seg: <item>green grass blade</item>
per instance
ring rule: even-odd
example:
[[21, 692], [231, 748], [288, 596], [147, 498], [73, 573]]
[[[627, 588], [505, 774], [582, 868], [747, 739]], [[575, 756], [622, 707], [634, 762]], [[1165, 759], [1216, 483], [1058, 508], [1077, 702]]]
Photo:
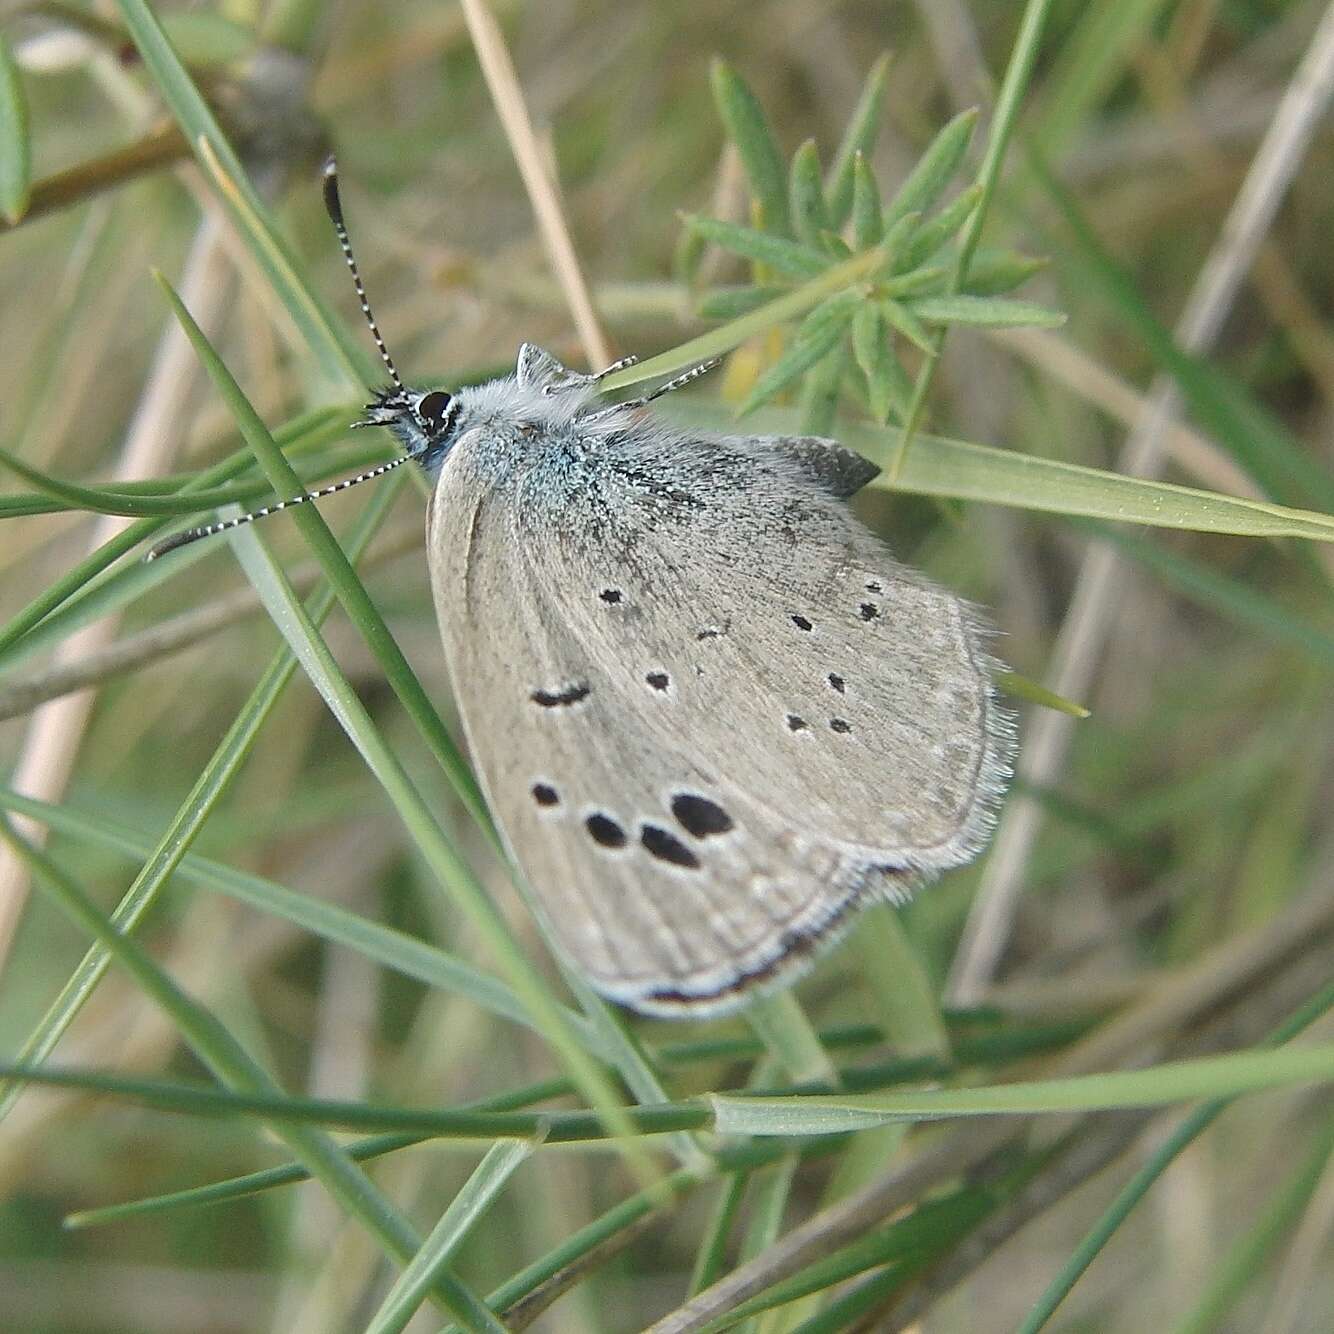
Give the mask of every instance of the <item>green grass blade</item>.
[[[271, 1096], [279, 1092], [269, 1077], [211, 1012], [181, 991], [132, 938], [122, 934], [97, 908], [80, 887], [47, 857], [14, 832], [7, 819], [0, 818], [0, 836], [8, 841], [67, 916], [92, 935], [109, 956], [115, 959], [172, 1021], [196, 1055], [225, 1084], [244, 1093]], [[421, 1245], [413, 1228], [326, 1133], [311, 1126], [274, 1122], [275, 1132], [343, 1207], [365, 1225], [391, 1255], [406, 1261]], [[432, 1293], [468, 1328], [503, 1334], [503, 1327], [469, 1291], [449, 1274], [438, 1274]]]
[[695, 1258], [687, 1291], [692, 1296], [715, 1283], [726, 1270], [728, 1244], [749, 1183], [750, 1172], [736, 1171], [724, 1176], [712, 1205], [709, 1218]]
[[410, 1263], [403, 1270], [366, 1328], [366, 1334], [401, 1334], [467, 1238], [472, 1229], [495, 1200], [513, 1174], [532, 1152], [534, 1145], [521, 1141], [502, 1141], [492, 1146], [451, 1203]]
[[763, 1098], [712, 1095], [718, 1133], [745, 1135], [800, 1135], [833, 1134], [874, 1127], [892, 1120], [918, 1120], [960, 1116], [1053, 1113], [1140, 1108], [1276, 1088], [1320, 1084], [1334, 1080], [1334, 1043], [1293, 1049], [1250, 1051], [1164, 1064], [1140, 1070], [1120, 1071], [1079, 1077], [937, 1091]]
[[1184, 555], [1166, 549], [1143, 536], [1104, 528], [1100, 535], [1116, 543], [1127, 555], [1156, 574], [1163, 582], [1196, 603], [1251, 630], [1277, 644], [1296, 648], [1326, 670], [1334, 669], [1334, 636], [1299, 614], [1286, 609], [1272, 597]]
[[[586, 1097], [609, 1118], [609, 1124], [628, 1130], [623, 1107], [605, 1073], [589, 1058], [579, 1040], [562, 1019], [547, 986], [519, 948], [494, 903], [433, 816], [372, 721], [280, 571], [246, 527], [233, 532], [241, 561], [280, 631], [396, 809], [441, 886], [447, 887], [493, 952], [501, 968]], [[339, 598], [376, 653], [400, 698], [434, 717], [434, 710], [316, 507], [303, 505], [293, 512]], [[163, 284], [170, 302], [210, 376], [276, 489], [288, 486], [294, 475], [255, 411], [168, 284]], [[461, 796], [494, 841], [495, 835], [477, 789], [437, 717], [435, 727], [452, 760], [447, 770]], [[641, 1152], [627, 1139], [624, 1147], [643, 1176], [652, 1172]]]
[[[88, 1070], [0, 1063], [0, 1079], [98, 1092], [162, 1110], [199, 1115], [240, 1117], [349, 1130], [406, 1133], [456, 1140], [543, 1139], [550, 1144], [615, 1144], [601, 1112], [589, 1109], [517, 1111], [478, 1110], [476, 1103], [450, 1108], [379, 1105], [359, 1101], [290, 1096], [275, 1087], [213, 1089], [197, 1085], [145, 1081]], [[679, 1130], [708, 1130], [712, 1121], [710, 1110], [697, 1100], [623, 1109], [628, 1123], [638, 1136], [669, 1135]]]
[[[90, 605], [77, 609], [84, 599], [101, 596], [96, 615], [124, 605], [168, 576], [173, 565], [144, 565], [139, 561], [113, 574], [106, 573], [120, 558], [163, 530], [165, 520], [151, 517], [131, 525], [98, 548], [13, 616], [0, 632], [0, 666], [9, 667], [54, 644], [92, 617]], [[277, 437], [292, 454], [316, 447], [342, 430], [346, 415], [339, 409], [320, 409], [279, 430]], [[182, 496], [203, 491], [230, 480], [253, 464], [253, 456], [248, 450], [222, 461], [186, 482], [181, 488]], [[178, 553], [174, 568], [208, 554], [207, 544], [197, 553], [186, 550]], [[132, 586], [113, 595], [106, 588], [113, 580]], [[72, 613], [62, 622], [57, 619], [62, 613]]]
[[[1152, 1153], [1121, 1191], [1043, 1293], [1018, 1330], [1016, 1334], [1037, 1334], [1114, 1234], [1126, 1217], [1173, 1162], [1231, 1103], [1226, 1098], [1210, 1102], [1190, 1113]], [[1287, 1042], [1334, 1007], [1334, 983], [1310, 999], [1269, 1037], [1270, 1046]], [[1334, 1123], [1330, 1124], [1320, 1156], [1322, 1161], [1334, 1147]], [[1198, 1325], [1199, 1334], [1213, 1325]]]
[[1157, 319], [1131, 275], [1108, 253], [1075, 197], [1059, 182], [1036, 153], [1029, 155], [1029, 167], [1060, 211], [1080, 264], [1080, 271], [1105, 298], [1109, 308], [1145, 346], [1159, 366], [1174, 377], [1194, 417], [1255, 478], [1269, 495], [1289, 503], [1313, 503], [1334, 511], [1334, 472], [1293, 438], [1231, 375], [1180, 349], [1171, 331]]
[[1091, 716], [1091, 710], [1076, 702], [1068, 700], [1031, 679], [1015, 672], [1002, 671], [995, 674], [995, 681], [998, 688], [1012, 697], [1032, 702], [1075, 718], [1083, 719]]
[[[298, 893], [273, 881], [193, 853], [185, 853], [172, 873], [209, 891], [219, 893], [298, 926], [320, 938], [344, 946], [396, 972], [438, 989], [465, 996], [480, 1008], [534, 1029], [534, 1020], [512, 989], [496, 978], [440, 948], [310, 895]], [[70, 837], [146, 860], [153, 856], [153, 842], [105, 819], [79, 813], [68, 807], [41, 802], [0, 786], [0, 809], [15, 811]], [[565, 1021], [578, 1031], [588, 1048], [609, 1060], [609, 1051], [585, 1017], [561, 1006]]]
[[949, 1037], [940, 1009], [939, 1000], [920, 951], [909, 937], [902, 915], [888, 903], [872, 904], [855, 928], [854, 940], [862, 961], [862, 977], [873, 1001], [873, 1014], [898, 1056], [928, 1055], [945, 1062], [952, 1060]]
[[[869, 484], [906, 492], [999, 504], [1053, 513], [1164, 527], [1258, 537], [1301, 537], [1325, 542], [1334, 540], [1334, 516], [1164, 483], [1154, 483], [1105, 471], [933, 436], [921, 436], [926, 448], [911, 452], [896, 482], [883, 474]], [[885, 449], [885, 437], [863, 428], [849, 428], [840, 433], [847, 443], [872, 457]], [[905, 433], [892, 428], [888, 433], [891, 450]]]
[[266, 484], [238, 485], [214, 488], [183, 496], [178, 494], [163, 496], [73, 484], [50, 477], [0, 447], [0, 463], [28, 481], [41, 492], [59, 501], [68, 509], [132, 517], [181, 515], [197, 513], [200, 509], [248, 501], [271, 493]]
[[31, 149], [28, 104], [20, 73], [8, 40], [0, 32], [0, 213], [11, 226], [16, 225], [26, 213], [31, 190]]
[[1082, 125], [1127, 70], [1138, 48], [1148, 37], [1161, 11], [1166, 7], [1165, 0], [1096, 0], [1079, 8], [1073, 34], [1067, 40], [1050, 74], [1035, 131], [1045, 156], [1059, 157]]
[[766, 1048], [794, 1082], [816, 1082], [832, 1088], [838, 1085], [837, 1071], [797, 1000], [789, 990], [758, 996], [746, 1009], [745, 1018]]
[[[220, 164], [236, 191], [221, 194], [241, 235], [329, 382], [358, 390], [364, 388], [368, 356], [333, 319], [309, 284], [299, 277], [300, 267], [246, 176], [240, 162], [179, 58], [146, 0], [117, 0], [117, 5], [147, 69], [208, 175], [212, 176], [211, 163]], [[246, 205], [243, 214], [234, 208], [237, 198]]]
[[[118, 932], [130, 932], [160, 898], [174, 872], [240, 770], [257, 739], [259, 730], [295, 670], [295, 659], [284, 649], [274, 657], [179, 809], [110, 918]], [[112, 957], [98, 944], [90, 948], [18, 1052], [18, 1059], [29, 1063], [47, 1057], [108, 969]], [[372, 499], [349, 543], [354, 553], [363, 551], [393, 497], [387, 488]], [[311, 596], [309, 616], [316, 623], [326, 617], [334, 599], [326, 587]], [[20, 1090], [12, 1086], [0, 1091], [0, 1121], [8, 1114]]]

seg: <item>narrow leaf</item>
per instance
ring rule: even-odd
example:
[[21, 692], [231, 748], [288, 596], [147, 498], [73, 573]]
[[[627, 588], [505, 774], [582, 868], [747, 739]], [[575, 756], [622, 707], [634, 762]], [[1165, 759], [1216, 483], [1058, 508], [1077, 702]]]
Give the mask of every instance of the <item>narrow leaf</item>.
[[239, 484], [180, 494], [156, 495], [71, 483], [52, 477], [32, 467], [0, 447], [0, 463], [26, 480], [40, 492], [57, 500], [70, 509], [131, 517], [197, 514], [200, 510], [273, 494], [266, 483]]
[[920, 222], [921, 214], [916, 211], [912, 211], [892, 220], [885, 219], [884, 247], [889, 256], [889, 261], [886, 267], [892, 271], [897, 258], [905, 253]]
[[855, 252], [841, 236], [834, 232], [827, 229], [820, 233], [819, 241], [824, 251], [834, 258], [840, 260], [850, 258]]
[[910, 309], [923, 320], [935, 324], [960, 324], [983, 327], [1059, 327], [1067, 321], [1064, 314], [1033, 303], [998, 297], [983, 297], [960, 294], [922, 297], [911, 302]]
[[982, 190], [980, 185], [974, 184], [962, 191], [917, 231], [905, 252], [900, 267], [905, 271], [916, 267], [934, 256], [962, 227], [981, 199]]
[[836, 317], [824, 317], [815, 322], [814, 317], [822, 311], [814, 312], [800, 328], [791, 345], [759, 379], [737, 413], [738, 417], [744, 416], [782, 391], [794, 380], [813, 366], [835, 346], [852, 316], [851, 308], [843, 307]]
[[867, 158], [873, 150], [878, 133], [890, 59], [889, 53], [884, 53], [873, 65], [848, 125], [830, 171], [826, 193], [831, 225], [839, 229], [847, 220], [853, 202], [855, 164], [858, 157]]
[[909, 212], [926, 212], [932, 207], [956, 172], [968, 147], [979, 114], [974, 108], [955, 116], [938, 134], [904, 182], [886, 212], [886, 226]]
[[860, 153], [855, 156], [852, 171], [852, 188], [850, 202], [854, 248], [864, 250], [879, 242], [884, 234], [879, 187], [869, 162]]
[[1017, 288], [1048, 265], [1048, 260], [1024, 255], [1017, 252], [992, 249], [979, 249], [969, 265], [966, 286], [968, 294], [980, 296], [1001, 295]]
[[909, 272], [893, 276], [882, 281], [879, 286], [882, 295], [898, 300], [910, 297], [944, 292], [949, 276], [945, 269], [938, 265], [925, 265]]
[[814, 139], [807, 139], [793, 157], [789, 183], [789, 198], [791, 219], [798, 239], [813, 247], [821, 246], [821, 234], [829, 228], [818, 152]]
[[754, 195], [761, 208], [764, 225], [770, 232], [786, 237], [792, 235], [788, 211], [786, 174], [782, 158], [770, 132], [760, 104], [740, 77], [722, 59], [714, 59], [711, 71], [711, 81], [716, 103], [728, 135], [738, 150]]
[[930, 333], [911, 308], [892, 300], [885, 299], [879, 302], [879, 307], [885, 321], [894, 329], [928, 356], [933, 356], [935, 351]]
[[881, 312], [873, 303], [865, 303], [855, 314], [852, 325], [852, 340], [854, 355], [866, 381], [871, 413], [874, 420], [883, 426], [888, 420], [892, 409], [904, 410], [911, 396], [911, 385], [894, 356]]
[[878, 247], [827, 269], [824, 273], [750, 313], [655, 356], [608, 376], [603, 382], [604, 391], [613, 391], [673, 373], [731, 351], [755, 335], [805, 314], [828, 296], [865, 280], [885, 263], [885, 253]]
[[817, 250], [787, 239], [738, 224], [695, 215], [684, 215], [683, 221], [687, 227], [698, 232], [707, 240], [744, 257], [796, 277], [815, 277], [829, 267], [830, 258]]
[[769, 286], [741, 286], [715, 289], [701, 298], [696, 307], [696, 313], [702, 320], [723, 320], [734, 319], [746, 314], [781, 296], [786, 289]]
[[803, 434], [828, 436], [834, 427], [842, 384], [848, 361], [846, 349], [839, 346], [809, 371], [802, 383], [799, 406]]
[[1069, 700], [1025, 676], [1011, 671], [1002, 671], [995, 674], [996, 685], [1004, 693], [1014, 698], [1023, 699], [1075, 718], [1083, 719], [1091, 716], [1091, 711], [1084, 706]]

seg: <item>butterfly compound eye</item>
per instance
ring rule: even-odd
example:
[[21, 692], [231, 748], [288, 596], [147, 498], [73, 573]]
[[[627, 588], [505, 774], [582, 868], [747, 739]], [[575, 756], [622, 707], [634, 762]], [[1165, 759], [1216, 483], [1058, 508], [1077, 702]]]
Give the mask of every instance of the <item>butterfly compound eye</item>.
[[438, 429], [444, 425], [452, 399], [450, 395], [443, 391], [433, 391], [423, 396], [417, 406], [417, 414], [428, 428]]

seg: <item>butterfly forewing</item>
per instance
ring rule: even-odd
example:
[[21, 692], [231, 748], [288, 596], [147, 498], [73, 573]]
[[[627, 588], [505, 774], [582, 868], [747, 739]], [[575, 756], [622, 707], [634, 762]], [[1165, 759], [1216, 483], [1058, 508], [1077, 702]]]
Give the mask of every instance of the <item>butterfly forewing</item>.
[[722, 1009], [809, 956], [869, 894], [904, 894], [917, 879], [969, 858], [984, 835], [1009, 759], [1008, 726], [991, 696], [990, 662], [976, 616], [963, 603], [896, 561], [800, 459], [761, 438], [708, 440], [612, 421], [599, 428], [530, 441], [480, 430], [461, 437], [437, 484], [427, 540], [442, 636], [470, 747], [498, 820], [558, 943], [606, 995], [648, 1011]]

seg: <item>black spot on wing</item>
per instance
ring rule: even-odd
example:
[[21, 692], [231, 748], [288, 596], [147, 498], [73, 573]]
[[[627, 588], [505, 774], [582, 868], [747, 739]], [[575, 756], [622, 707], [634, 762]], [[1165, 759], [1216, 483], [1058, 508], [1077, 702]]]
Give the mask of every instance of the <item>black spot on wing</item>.
[[645, 823], [641, 830], [641, 843], [650, 854], [659, 860], [687, 869], [698, 869], [700, 864], [698, 857], [670, 831], [659, 826]]
[[868, 622], [879, 617], [880, 610], [877, 604], [870, 602], [862, 602], [859, 607], [859, 614], [862, 620]]
[[812, 622], [805, 616], [798, 614], [793, 614], [790, 619], [800, 630], [810, 632], [813, 628]]
[[809, 726], [805, 719], [795, 714], [788, 714], [786, 720], [789, 731], [796, 732], [804, 730]]
[[845, 681], [843, 677], [836, 673], [830, 673], [827, 678], [829, 684], [832, 689], [841, 694], [845, 692]]
[[585, 826], [591, 838], [601, 846], [614, 849], [624, 847], [627, 842], [627, 835], [622, 826], [614, 819], [602, 812], [596, 812], [585, 819]]
[[557, 805], [560, 799], [557, 790], [550, 784], [543, 782], [537, 782], [532, 786], [531, 791], [534, 800], [539, 806], [550, 807]]
[[673, 814], [686, 831], [697, 839], [728, 832], [734, 827], [734, 822], [723, 808], [708, 798], [692, 793], [678, 793], [672, 797], [671, 806]]
[[665, 692], [670, 684], [669, 674], [664, 671], [654, 671], [646, 674], [645, 679], [646, 683], [656, 691]]
[[579, 683], [554, 690], [540, 688], [532, 690], [530, 698], [538, 705], [546, 708], [565, 707], [578, 703], [591, 694], [591, 687], [586, 683]]
[[601, 591], [599, 594], [600, 599], [605, 603], [609, 605], [615, 605], [621, 603], [623, 599], [623, 594], [619, 589], [609, 588]]

